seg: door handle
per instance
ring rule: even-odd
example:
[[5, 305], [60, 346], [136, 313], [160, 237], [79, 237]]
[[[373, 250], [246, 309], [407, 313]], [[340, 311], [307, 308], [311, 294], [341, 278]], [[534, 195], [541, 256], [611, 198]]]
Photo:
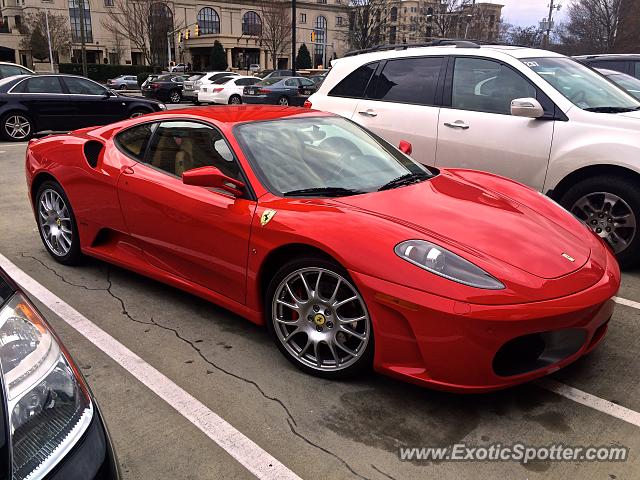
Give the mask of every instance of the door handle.
[[378, 114], [373, 111], [374, 110], [368, 109], [365, 111], [359, 111], [358, 113], [363, 116], [370, 117], [376, 117], [377, 115]]
[[453, 123], [447, 122], [444, 123], [444, 125], [450, 128], [458, 128], [464, 130], [468, 129], [471, 127], [469, 125], [460, 120], [457, 121]]

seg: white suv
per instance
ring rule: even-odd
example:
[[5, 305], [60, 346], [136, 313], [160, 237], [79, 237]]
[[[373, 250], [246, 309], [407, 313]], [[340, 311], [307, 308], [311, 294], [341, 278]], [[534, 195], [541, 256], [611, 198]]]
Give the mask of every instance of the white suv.
[[412, 144], [414, 158], [427, 165], [485, 170], [516, 180], [551, 196], [609, 241], [624, 267], [640, 262], [640, 140], [640, 103], [596, 72], [567, 57], [549, 51], [507, 46], [479, 46], [469, 42], [444, 42], [439, 46], [417, 47], [403, 46], [355, 54], [335, 61], [325, 81], [304, 106], [336, 113], [355, 121], [396, 145], [403, 139]]

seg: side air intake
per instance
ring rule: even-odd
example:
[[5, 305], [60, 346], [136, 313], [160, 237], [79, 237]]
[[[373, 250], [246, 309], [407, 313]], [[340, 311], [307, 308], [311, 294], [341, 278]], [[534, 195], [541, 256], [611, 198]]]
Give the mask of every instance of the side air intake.
[[101, 142], [92, 140], [85, 143], [83, 149], [85, 158], [87, 162], [92, 168], [97, 168], [98, 160], [104, 146]]

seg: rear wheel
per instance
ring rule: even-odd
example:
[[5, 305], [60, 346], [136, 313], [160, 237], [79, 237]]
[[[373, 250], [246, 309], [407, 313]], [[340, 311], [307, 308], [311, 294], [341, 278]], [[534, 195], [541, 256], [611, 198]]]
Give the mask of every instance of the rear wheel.
[[238, 95], [232, 95], [229, 99], [228, 103], [231, 104], [242, 104], [242, 100], [240, 96]]
[[287, 97], [285, 96], [279, 97], [278, 104], [282, 106], [287, 106], [289, 105], [289, 101]]
[[54, 181], [45, 181], [39, 188], [36, 194], [35, 202], [38, 227], [41, 238], [48, 253], [58, 262], [67, 265], [72, 265], [78, 263], [82, 256], [80, 249], [80, 244], [76, 221], [69, 201], [62, 187]]
[[623, 177], [612, 175], [585, 179], [574, 186], [561, 197], [560, 203], [601, 237], [609, 243], [614, 251], [621, 266], [627, 268], [637, 265], [640, 261], [640, 236], [637, 230], [640, 219], [640, 192], [636, 183]]
[[179, 103], [181, 100], [182, 96], [180, 91], [175, 89], [170, 91], [168, 96], [171, 103]]
[[119, 88], [121, 90], [125, 90], [127, 89], [127, 85], [126, 84], [122, 84]]
[[1, 124], [2, 132], [2, 136], [5, 140], [12, 141], [25, 141], [30, 139], [34, 133], [34, 125], [32, 120], [27, 114], [20, 112], [11, 112], [2, 118]]
[[267, 293], [265, 313], [268, 327], [278, 347], [288, 360], [305, 372], [325, 378], [336, 379], [349, 377], [368, 369], [372, 363], [374, 347], [372, 325], [364, 300], [344, 269], [337, 264], [320, 258], [295, 259], [284, 265], [276, 274], [270, 283]]

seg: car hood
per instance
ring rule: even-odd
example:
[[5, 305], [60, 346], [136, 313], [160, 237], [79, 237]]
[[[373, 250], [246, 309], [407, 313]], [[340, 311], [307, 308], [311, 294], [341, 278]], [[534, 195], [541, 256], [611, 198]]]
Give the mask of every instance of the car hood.
[[569, 274], [581, 268], [590, 258], [590, 248], [586, 243], [566, 229], [527, 206], [444, 171], [430, 180], [405, 187], [362, 195], [338, 198], [338, 202], [413, 228], [416, 232], [416, 238], [425, 238], [453, 250], [471, 260], [475, 257], [482, 257], [503, 262], [543, 279], [553, 279]]
[[632, 112], [628, 112], [616, 114], [616, 115], [620, 117], [624, 117], [633, 119], [640, 120], [640, 111], [634, 111]]

